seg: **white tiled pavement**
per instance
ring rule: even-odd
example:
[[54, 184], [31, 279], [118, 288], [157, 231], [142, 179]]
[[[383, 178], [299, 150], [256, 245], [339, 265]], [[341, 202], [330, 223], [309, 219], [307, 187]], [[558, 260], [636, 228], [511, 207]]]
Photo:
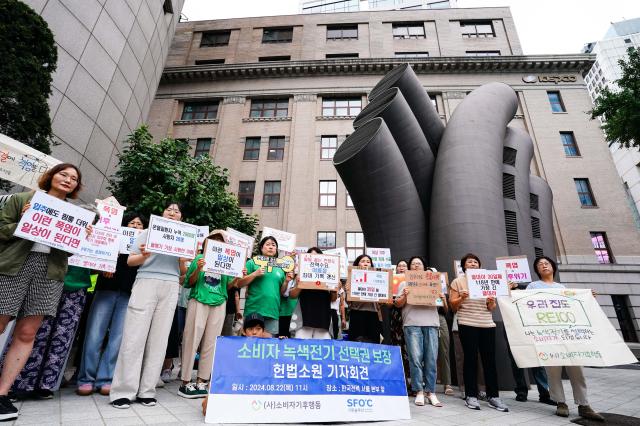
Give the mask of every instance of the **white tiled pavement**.
[[[26, 401], [18, 404], [20, 417], [13, 425], [141, 425], [145, 424], [200, 425], [205, 423], [201, 411], [201, 400], [189, 400], [176, 396], [179, 381], [175, 381], [158, 391], [158, 405], [154, 407], [144, 407], [136, 403], [128, 410], [115, 409], [108, 404], [108, 397], [96, 394], [88, 397], [81, 397], [74, 394], [72, 389], [68, 388], [56, 393], [55, 399], [44, 401]], [[412, 420], [374, 423], [381, 426], [410, 425], [496, 425], [570, 425], [570, 419], [577, 416], [577, 408], [572, 402], [569, 382], [564, 381], [571, 414], [568, 420], [554, 416], [554, 407], [538, 403], [535, 388], [529, 392], [529, 402], [523, 403], [515, 401], [513, 392], [502, 392], [501, 396], [510, 408], [510, 413], [500, 413], [490, 408], [483, 402], [481, 411], [468, 410], [458, 395], [454, 397], [439, 395], [445, 407], [439, 408], [429, 406], [417, 407], [410, 401]], [[601, 369], [585, 368], [591, 405], [597, 410], [631, 416], [640, 417], [640, 369]]]

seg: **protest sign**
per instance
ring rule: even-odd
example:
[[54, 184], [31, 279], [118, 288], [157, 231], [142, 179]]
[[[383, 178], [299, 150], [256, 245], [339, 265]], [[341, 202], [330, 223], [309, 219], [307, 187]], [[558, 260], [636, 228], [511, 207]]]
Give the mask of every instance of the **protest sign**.
[[442, 301], [439, 296], [441, 289], [441, 284], [440, 273], [428, 271], [407, 270], [405, 273], [405, 284], [409, 291], [407, 295], [407, 304], [412, 305], [437, 306], [442, 306]]
[[440, 277], [441, 281], [442, 291], [443, 294], [447, 294], [448, 292], [448, 287], [449, 283], [448, 278], [448, 273], [446, 272], [440, 272]]
[[464, 271], [462, 270], [461, 261], [459, 260], [454, 260], [453, 263], [453, 270], [456, 275], [456, 277], [459, 277], [465, 275]]
[[335, 340], [264, 339], [239, 337], [217, 337], [205, 422], [210, 423], [294, 423], [362, 421], [409, 419], [410, 414], [400, 351], [399, 347]]
[[69, 257], [68, 264], [96, 270], [110, 272], [115, 272], [120, 246], [121, 232], [112, 230], [94, 227], [92, 235], [87, 237], [81, 244], [80, 249], [80, 254]]
[[210, 239], [207, 239], [204, 246], [205, 271], [210, 273], [242, 278], [246, 259], [246, 249]]
[[513, 291], [510, 297], [499, 297], [498, 301], [506, 330], [510, 347], [519, 368], [543, 366], [595, 366], [599, 367], [635, 363], [637, 360], [596, 301], [589, 289], [568, 289], [550, 288], [544, 289]]
[[506, 272], [500, 270], [468, 269], [466, 273], [467, 282], [469, 290], [469, 299], [477, 299], [504, 296], [508, 296], [510, 292], [509, 286], [506, 279]]
[[197, 236], [198, 230], [197, 226], [169, 219], [154, 215], [151, 215], [148, 231], [146, 245], [146, 251], [173, 256], [184, 257], [190, 259], [194, 258], [196, 254], [197, 244]]
[[120, 244], [119, 253], [130, 254], [131, 247], [132, 247], [136, 239], [142, 231], [142, 230], [134, 228], [124, 226], [120, 228], [121, 235], [120, 240]]
[[121, 227], [124, 213], [126, 207], [120, 205], [115, 197], [111, 196], [103, 200], [95, 200], [99, 216], [98, 222], [96, 223], [96, 227], [119, 232]]
[[400, 285], [404, 282], [405, 282], [405, 275], [403, 274], [394, 274], [392, 278], [392, 295], [394, 296], [398, 296], [398, 293]]
[[532, 282], [531, 274], [527, 257], [525, 256], [512, 256], [510, 257], [502, 257], [496, 258], [496, 269], [501, 270], [505, 270], [507, 273], [507, 280], [511, 282], [520, 283], [528, 283]]
[[324, 255], [308, 253], [303, 253], [298, 256], [298, 263], [299, 273], [297, 279], [297, 287], [304, 289], [328, 290], [337, 289], [339, 282], [340, 256], [332, 255]]
[[94, 221], [95, 213], [48, 195], [43, 192], [36, 192], [30, 202], [31, 206], [22, 216], [15, 231], [14, 236], [43, 244], [58, 249], [75, 254], [79, 254], [82, 241], [86, 238], [86, 227]]
[[39, 190], [38, 181], [41, 175], [49, 169], [62, 162], [61, 161], [38, 151], [26, 145], [3, 134], [0, 134], [0, 178], [29, 188], [35, 190]]
[[252, 237], [227, 226], [225, 236], [226, 242], [232, 245], [241, 247], [247, 249], [247, 256], [250, 257], [253, 252], [253, 250], [255, 239]]
[[271, 272], [273, 267], [277, 267], [283, 270], [285, 273], [293, 271], [295, 266], [295, 261], [292, 256], [272, 257], [259, 255], [252, 258], [255, 264], [259, 267], [265, 267], [267, 272]]
[[198, 241], [197, 250], [199, 251], [203, 249], [203, 245], [206, 238], [208, 237], [209, 233], [209, 226], [197, 226], [198, 230], [198, 236], [197, 234]]
[[294, 253], [296, 245], [296, 234], [291, 233], [284, 231], [268, 227], [264, 227], [262, 233], [262, 238], [269, 236], [273, 236], [277, 240], [278, 244], [278, 249], [287, 253]]
[[297, 248], [296, 246], [294, 251], [296, 255], [302, 254], [307, 252], [309, 248], [310, 247], [306, 247], [298, 246]]
[[383, 302], [391, 303], [392, 299], [392, 289], [393, 273], [391, 269], [379, 268], [369, 268], [350, 266], [348, 268], [347, 291], [347, 301]]
[[323, 250], [324, 254], [334, 255], [338, 255], [340, 258], [340, 279], [347, 279], [348, 265], [348, 259], [346, 251], [344, 247], [340, 247], [335, 249]]
[[373, 262], [373, 266], [377, 268], [392, 268], [392, 262], [390, 250], [389, 248], [377, 248], [367, 247], [365, 253], [370, 256]]

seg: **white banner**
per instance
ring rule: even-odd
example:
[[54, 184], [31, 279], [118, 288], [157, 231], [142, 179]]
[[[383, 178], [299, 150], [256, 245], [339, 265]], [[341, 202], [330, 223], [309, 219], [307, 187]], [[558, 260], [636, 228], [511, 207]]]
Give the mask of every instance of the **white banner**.
[[346, 251], [344, 247], [340, 247], [334, 249], [324, 250], [323, 253], [330, 255], [338, 255], [340, 258], [340, 279], [347, 279], [348, 269], [349, 264], [348, 259]]
[[262, 233], [262, 237], [263, 239], [268, 236], [273, 236], [277, 240], [278, 244], [278, 249], [290, 254], [295, 252], [296, 242], [296, 234], [291, 233], [284, 231], [268, 227], [264, 227]]
[[529, 283], [533, 281], [531, 275], [528, 260], [526, 256], [514, 256], [510, 257], [504, 257], [496, 258], [496, 269], [501, 270], [505, 270], [507, 273], [507, 280], [516, 283]]
[[511, 297], [499, 297], [498, 301], [512, 353], [519, 367], [524, 368], [543, 366], [608, 366], [635, 363], [636, 359], [600, 307], [589, 289], [549, 289], [513, 291]]
[[391, 269], [359, 268], [360, 267], [349, 266], [347, 286], [347, 300], [352, 301], [356, 301], [387, 302], [392, 300], [392, 285], [393, 277]]
[[119, 253], [130, 254], [131, 248], [135, 242], [137, 238], [142, 231], [138, 229], [125, 226], [120, 228], [121, 235]]
[[466, 274], [470, 299], [477, 299], [504, 296], [509, 296], [509, 287], [506, 278], [506, 272], [501, 270], [467, 269]]
[[392, 268], [392, 263], [390, 249], [388, 248], [378, 248], [366, 247], [365, 253], [371, 257], [373, 262], [373, 266], [377, 268]]
[[255, 239], [248, 235], [227, 226], [226, 231], [227, 233], [225, 237], [226, 238], [226, 242], [232, 245], [241, 247], [247, 249], [247, 255], [248, 257], [252, 256]]
[[192, 259], [196, 256], [198, 227], [190, 224], [168, 219], [152, 214], [150, 219], [146, 244], [146, 250], [153, 253], [163, 254], [173, 256], [184, 257], [188, 259]]
[[225, 275], [242, 278], [243, 274], [242, 272], [245, 266], [246, 256], [246, 249], [210, 239], [205, 242], [204, 249], [205, 271], [211, 273]]
[[38, 180], [43, 173], [50, 168], [62, 162], [61, 161], [40, 152], [3, 134], [0, 134], [0, 178], [4, 179], [23, 186], [36, 190], [38, 190]]
[[198, 244], [197, 249], [198, 251], [202, 250], [204, 243], [205, 239], [208, 237], [209, 233], [209, 226], [198, 226]]
[[32, 207], [23, 214], [14, 234], [14, 236], [32, 241], [75, 254], [79, 254], [81, 249], [81, 242], [86, 239], [86, 227], [94, 221], [95, 213], [61, 200], [39, 191], [35, 193], [30, 203]]
[[92, 235], [81, 243], [81, 254], [69, 257], [68, 261], [70, 265], [78, 266], [108, 272], [115, 272], [120, 245], [121, 232], [94, 227]]

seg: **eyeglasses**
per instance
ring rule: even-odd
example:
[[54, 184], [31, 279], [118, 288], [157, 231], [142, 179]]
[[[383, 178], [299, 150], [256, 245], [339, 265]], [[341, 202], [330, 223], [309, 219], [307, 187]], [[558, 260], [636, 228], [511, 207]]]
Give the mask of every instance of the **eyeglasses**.
[[180, 213], [182, 212], [178, 209], [172, 208], [168, 208], [164, 210], [166, 211], [164, 212]]
[[64, 172], [60, 172], [58, 173], [64, 180], [68, 179], [72, 181], [73, 182], [77, 182], [78, 180], [79, 179], [75, 176], [67, 174], [69, 173]]

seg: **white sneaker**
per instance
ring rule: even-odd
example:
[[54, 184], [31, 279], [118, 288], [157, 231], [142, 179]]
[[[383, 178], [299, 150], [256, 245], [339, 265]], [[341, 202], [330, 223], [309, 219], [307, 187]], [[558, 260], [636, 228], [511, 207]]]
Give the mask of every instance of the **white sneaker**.
[[166, 383], [168, 383], [172, 381], [172, 370], [170, 369], [164, 369], [161, 374], [161, 380]]
[[424, 392], [421, 391], [417, 393], [415, 400], [415, 405], [420, 406], [424, 406], [425, 404], [425, 399]]

